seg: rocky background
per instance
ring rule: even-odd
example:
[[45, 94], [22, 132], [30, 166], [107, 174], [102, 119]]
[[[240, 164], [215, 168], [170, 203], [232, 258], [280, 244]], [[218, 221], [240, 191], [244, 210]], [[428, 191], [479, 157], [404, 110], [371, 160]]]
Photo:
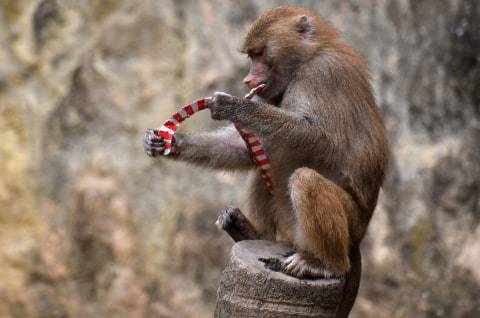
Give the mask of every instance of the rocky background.
[[[263, 11], [285, 1], [155, 0], [0, 0], [0, 317], [212, 317], [218, 279], [232, 244], [213, 224], [219, 211], [227, 204], [240, 205], [244, 178], [240, 175], [216, 173], [165, 160], [156, 161], [144, 156], [141, 141], [145, 128], [158, 126], [176, 107], [220, 89], [240, 96], [246, 93], [240, 82], [248, 67], [248, 60], [238, 52], [245, 29]], [[344, 33], [345, 38], [370, 61], [378, 103], [384, 115], [392, 149], [390, 171], [363, 248], [365, 264], [361, 291], [352, 317], [480, 317], [480, 3], [475, 0], [303, 0], [291, 1], [316, 10]], [[194, 131], [212, 129], [214, 125], [206, 113], [193, 118], [181, 129]]]

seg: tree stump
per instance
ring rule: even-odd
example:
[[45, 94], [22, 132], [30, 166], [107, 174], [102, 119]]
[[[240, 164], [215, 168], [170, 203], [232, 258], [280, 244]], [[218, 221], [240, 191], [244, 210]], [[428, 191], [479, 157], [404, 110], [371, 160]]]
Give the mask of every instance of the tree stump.
[[[334, 317], [337, 306], [341, 300], [345, 279], [300, 279], [289, 276], [283, 273], [274, 271], [265, 267], [265, 262], [258, 259], [283, 260], [287, 254], [293, 251], [285, 242], [258, 241], [241, 241], [233, 246], [230, 260], [223, 273], [217, 295], [215, 318], [243, 318], [260, 317], [264, 318], [295, 317], [322, 317], [327, 318]], [[271, 264], [275, 264], [274, 260]]]

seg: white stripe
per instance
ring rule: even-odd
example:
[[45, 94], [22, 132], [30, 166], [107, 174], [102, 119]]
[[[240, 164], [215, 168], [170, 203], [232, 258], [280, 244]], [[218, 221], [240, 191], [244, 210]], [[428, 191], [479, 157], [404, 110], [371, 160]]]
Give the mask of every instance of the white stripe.
[[254, 146], [251, 148], [253, 152], [255, 152], [259, 150], [263, 150], [262, 146], [260, 145], [256, 145], [258, 146]]
[[263, 165], [262, 166], [261, 164], [260, 169], [265, 170], [270, 169], [270, 165], [268, 163]]
[[268, 158], [264, 155], [259, 155], [254, 157], [259, 161], [261, 161]]
[[165, 126], [161, 126], [159, 130], [165, 132], [166, 132], [172, 135], [175, 134], [175, 133], [176, 132], [171, 129]]
[[254, 142], [259, 140], [258, 137], [249, 137], [251, 138], [247, 138], [247, 142], [250, 144]]
[[196, 100], [195, 102], [191, 104], [193, 109], [194, 113], [198, 112], [198, 104]]
[[173, 117], [172, 116], [169, 120], [173, 123], [178, 127], [179, 126], [179, 122]]
[[178, 111], [179, 115], [183, 118], [185, 119], [189, 117], [185, 110], [184, 109], [180, 109], [182, 110]]

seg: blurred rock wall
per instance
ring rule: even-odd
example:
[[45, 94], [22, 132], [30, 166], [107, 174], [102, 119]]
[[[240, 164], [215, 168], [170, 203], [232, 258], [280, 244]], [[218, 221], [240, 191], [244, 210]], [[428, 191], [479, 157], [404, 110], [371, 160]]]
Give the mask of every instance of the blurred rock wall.
[[[227, 204], [241, 205], [244, 176], [211, 172], [166, 160], [154, 161], [143, 155], [141, 140], [145, 128], [158, 126], [178, 106], [221, 89], [240, 96], [246, 92], [240, 83], [248, 67], [248, 60], [237, 52], [247, 26], [263, 11], [285, 1], [155, 0], [0, 0], [0, 317], [211, 317], [218, 280], [232, 242], [213, 226], [218, 212]], [[361, 291], [352, 317], [480, 317], [480, 182], [480, 4], [474, 0], [354, 0], [320, 1], [292, 1], [316, 10], [344, 33], [345, 38], [368, 59], [371, 65], [377, 99], [385, 118], [393, 155], [383, 193], [363, 248], [365, 264]], [[192, 131], [211, 129], [218, 125], [201, 113], [181, 128]]]

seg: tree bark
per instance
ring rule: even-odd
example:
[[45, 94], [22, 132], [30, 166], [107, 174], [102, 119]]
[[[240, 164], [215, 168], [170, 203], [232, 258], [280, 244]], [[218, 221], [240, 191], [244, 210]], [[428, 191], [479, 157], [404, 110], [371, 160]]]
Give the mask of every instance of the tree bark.
[[215, 318], [241, 318], [260, 317], [264, 318], [293, 317], [320, 317], [325, 318], [334, 317], [336, 308], [340, 301], [343, 293], [344, 279], [300, 279], [292, 277], [280, 272], [273, 271], [265, 266], [265, 259], [273, 267], [278, 266], [288, 253], [294, 251], [285, 242], [257, 241], [241, 241], [233, 246], [230, 260], [223, 273], [218, 291], [215, 313]]

